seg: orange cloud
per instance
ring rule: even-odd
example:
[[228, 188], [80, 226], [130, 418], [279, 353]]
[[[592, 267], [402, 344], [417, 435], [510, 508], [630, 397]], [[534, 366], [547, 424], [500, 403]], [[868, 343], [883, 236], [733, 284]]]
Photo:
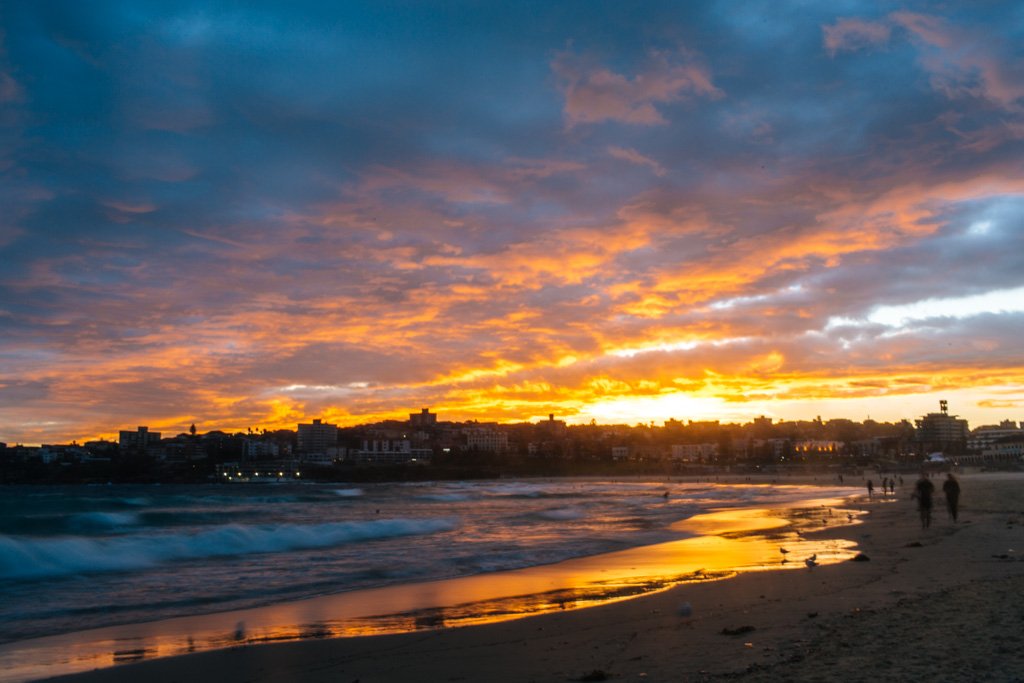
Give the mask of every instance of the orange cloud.
[[687, 57], [660, 51], [652, 51], [643, 70], [631, 78], [615, 72], [605, 67], [593, 66], [573, 53], [566, 51], [558, 54], [551, 64], [552, 70], [558, 78], [565, 99], [564, 117], [568, 127], [583, 123], [597, 123], [609, 120], [638, 125], [662, 125], [668, 123], [656, 105], [676, 102], [690, 96], [720, 97], [724, 94], [713, 84], [708, 70]]

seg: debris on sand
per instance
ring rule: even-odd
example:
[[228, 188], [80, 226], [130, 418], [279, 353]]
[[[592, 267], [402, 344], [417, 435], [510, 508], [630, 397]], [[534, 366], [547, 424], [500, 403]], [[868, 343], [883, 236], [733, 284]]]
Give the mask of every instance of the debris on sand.
[[723, 635], [728, 635], [732, 636], [745, 634], [756, 630], [754, 626], [748, 625], [744, 625], [736, 628], [723, 628], [720, 633]]

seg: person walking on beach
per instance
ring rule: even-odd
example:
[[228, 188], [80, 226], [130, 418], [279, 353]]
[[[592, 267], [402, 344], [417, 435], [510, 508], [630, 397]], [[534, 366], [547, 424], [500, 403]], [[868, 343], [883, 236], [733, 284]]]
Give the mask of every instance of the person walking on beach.
[[932, 498], [935, 488], [925, 472], [922, 472], [920, 477], [915, 486], [915, 490], [913, 497], [917, 499], [917, 503], [923, 529], [929, 528], [931, 522]]
[[943, 491], [945, 496], [948, 516], [956, 523], [958, 519], [958, 508], [960, 492], [960, 484], [951, 472], [947, 474], [947, 479], [943, 484]]
[[873, 481], [869, 479], [867, 482], [866, 486], [868, 494], [869, 500], [872, 496], [874, 488]]

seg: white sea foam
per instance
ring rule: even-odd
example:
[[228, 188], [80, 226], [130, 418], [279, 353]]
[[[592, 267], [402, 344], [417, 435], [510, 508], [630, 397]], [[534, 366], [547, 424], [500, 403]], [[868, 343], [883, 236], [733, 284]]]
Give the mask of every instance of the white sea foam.
[[18, 579], [62, 576], [98, 572], [142, 569], [180, 560], [321, 548], [368, 540], [437, 533], [454, 529], [455, 523], [448, 519], [414, 520], [410, 518], [357, 522], [339, 522], [309, 525], [289, 524], [257, 526], [225, 525], [191, 534], [134, 535], [109, 538], [68, 537], [41, 539], [0, 536], [0, 579]]
[[333, 492], [336, 495], [342, 497], [360, 497], [364, 495], [364, 491], [359, 488], [347, 488], [345, 489], [334, 489]]

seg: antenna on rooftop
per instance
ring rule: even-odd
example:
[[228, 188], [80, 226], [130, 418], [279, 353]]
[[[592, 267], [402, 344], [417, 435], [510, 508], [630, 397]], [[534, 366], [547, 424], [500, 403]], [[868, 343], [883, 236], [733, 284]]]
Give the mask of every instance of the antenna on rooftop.
[[948, 404], [946, 400], [940, 400], [939, 402], [940, 406], [940, 410], [942, 414], [948, 414]]

